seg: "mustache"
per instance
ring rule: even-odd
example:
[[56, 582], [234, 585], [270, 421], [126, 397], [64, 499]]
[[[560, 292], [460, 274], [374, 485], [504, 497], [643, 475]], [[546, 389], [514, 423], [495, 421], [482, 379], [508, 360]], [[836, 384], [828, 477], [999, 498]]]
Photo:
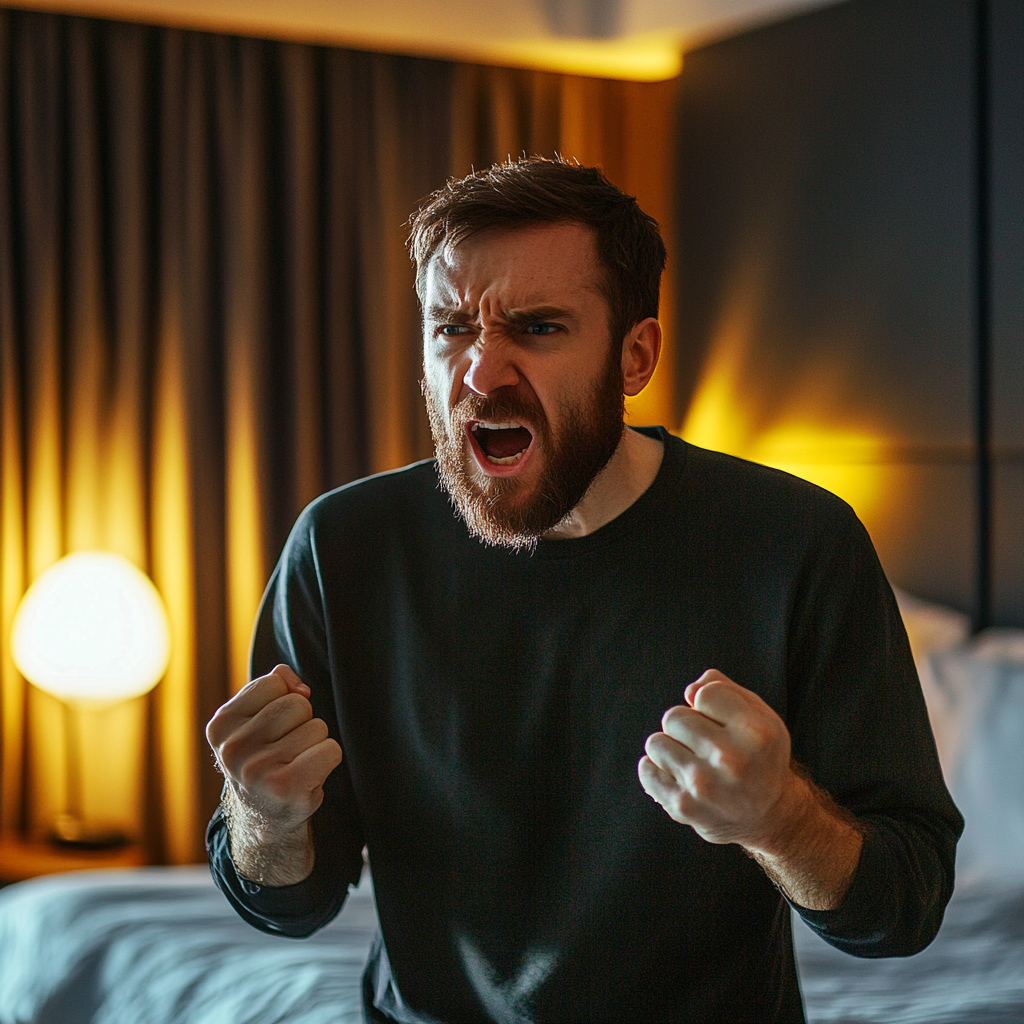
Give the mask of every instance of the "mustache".
[[543, 431], [547, 425], [547, 419], [539, 402], [513, 391], [504, 394], [498, 393], [487, 396], [472, 394], [463, 399], [453, 407], [451, 414], [452, 423], [460, 428], [471, 420], [480, 420], [484, 419], [496, 421], [525, 420], [537, 431]]

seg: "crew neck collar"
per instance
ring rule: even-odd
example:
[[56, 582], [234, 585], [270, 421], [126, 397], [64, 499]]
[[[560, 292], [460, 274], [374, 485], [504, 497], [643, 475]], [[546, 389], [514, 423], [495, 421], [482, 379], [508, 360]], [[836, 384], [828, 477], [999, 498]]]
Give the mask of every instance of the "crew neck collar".
[[663, 446], [662, 460], [655, 478], [645, 491], [619, 515], [593, 532], [581, 537], [559, 539], [551, 538], [541, 538], [532, 557], [544, 559], [574, 557], [613, 542], [623, 535], [632, 531], [636, 524], [648, 517], [651, 509], [657, 506], [668, 485], [668, 481], [682, 461], [686, 446], [661, 426], [628, 428], [661, 441]]

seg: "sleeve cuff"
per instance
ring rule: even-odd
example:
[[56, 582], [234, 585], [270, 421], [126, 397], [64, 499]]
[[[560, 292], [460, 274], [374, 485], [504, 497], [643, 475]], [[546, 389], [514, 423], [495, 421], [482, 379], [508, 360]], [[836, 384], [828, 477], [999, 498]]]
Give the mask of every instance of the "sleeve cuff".
[[329, 922], [340, 910], [347, 896], [347, 886], [340, 886], [341, 891], [330, 885], [327, 875], [318, 858], [311, 876], [295, 884], [278, 887], [262, 885], [239, 875], [231, 857], [229, 835], [222, 811], [219, 807], [207, 828], [206, 845], [213, 880], [242, 918], [260, 930], [292, 937], [306, 937]]
[[838, 949], [858, 957], [873, 957], [893, 955], [885, 950], [887, 941], [898, 916], [888, 904], [886, 894], [894, 895], [891, 891], [889, 865], [882, 836], [872, 829], [864, 837], [860, 859], [850, 884], [839, 906], [832, 910], [822, 911], [806, 909], [789, 900], [791, 906], [820, 937]]

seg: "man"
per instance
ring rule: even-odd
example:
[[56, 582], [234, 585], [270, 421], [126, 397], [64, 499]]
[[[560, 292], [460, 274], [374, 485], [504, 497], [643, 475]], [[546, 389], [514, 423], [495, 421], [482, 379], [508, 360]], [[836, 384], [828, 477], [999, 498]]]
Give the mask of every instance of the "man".
[[334, 491], [313, 503], [298, 520], [267, 591], [255, 631], [251, 683], [216, 714], [207, 731], [225, 776], [223, 804], [207, 836], [214, 876], [238, 911], [257, 928], [305, 936], [337, 914], [368, 846], [382, 931], [363, 976], [367, 1020], [404, 1022], [802, 1021], [788, 903], [828, 942], [861, 956], [909, 955], [932, 940], [952, 888], [954, 845], [963, 824], [943, 785], [918, 683], [895, 603], [864, 530], [842, 501], [799, 479], [690, 446], [660, 430], [623, 429], [623, 399], [648, 383], [659, 357], [658, 288], [666, 254], [654, 222], [595, 170], [556, 161], [529, 160], [494, 167], [443, 188], [413, 217], [411, 242], [424, 318], [424, 388], [438, 458]]

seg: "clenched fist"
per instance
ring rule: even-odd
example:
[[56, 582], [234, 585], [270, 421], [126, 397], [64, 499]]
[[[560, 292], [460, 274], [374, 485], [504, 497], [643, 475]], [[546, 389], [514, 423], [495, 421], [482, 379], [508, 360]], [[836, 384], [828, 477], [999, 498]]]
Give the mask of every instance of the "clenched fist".
[[324, 781], [342, 760], [342, 749], [328, 734], [326, 722], [313, 716], [309, 689], [287, 665], [278, 665], [268, 674], [252, 681], [217, 711], [207, 726], [206, 735], [226, 779], [222, 801], [231, 833], [232, 856], [239, 871], [252, 880], [274, 885], [290, 884], [307, 876], [312, 869], [313, 854], [307, 821], [322, 803]]
[[662, 717], [662, 731], [649, 736], [637, 770], [643, 787], [675, 821], [691, 826], [703, 839], [716, 844], [736, 843], [744, 847], [795, 902], [810, 909], [831, 910], [841, 901], [859, 861], [863, 838], [858, 821], [792, 766], [790, 736], [784, 722], [760, 697], [712, 669], [685, 689], [686, 706], [672, 707]]
[[734, 683], [717, 670], [709, 670], [687, 688], [684, 695], [688, 705], [670, 708], [662, 717], [662, 731], [649, 736], [638, 769], [642, 785], [674, 820], [690, 825], [708, 842], [753, 845], [779, 824], [771, 816], [790, 781], [790, 738], [784, 722], [760, 697]]

